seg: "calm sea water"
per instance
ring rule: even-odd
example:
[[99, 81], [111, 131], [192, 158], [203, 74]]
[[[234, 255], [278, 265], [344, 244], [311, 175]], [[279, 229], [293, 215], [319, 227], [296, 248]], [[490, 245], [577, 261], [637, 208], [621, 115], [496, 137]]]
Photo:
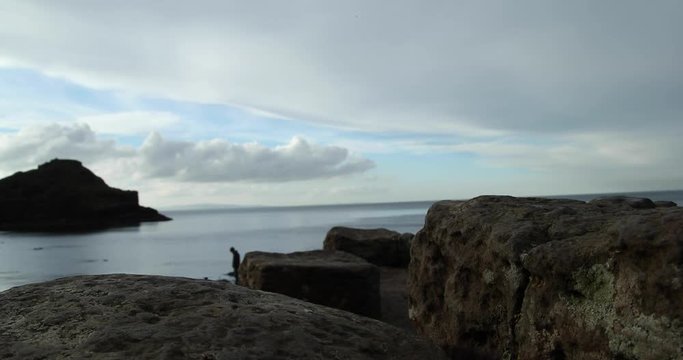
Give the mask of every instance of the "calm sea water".
[[[320, 249], [327, 231], [337, 225], [365, 228], [383, 227], [402, 232], [415, 232], [423, 226], [425, 214], [432, 202], [268, 208], [244, 208], [213, 210], [161, 211], [175, 220], [169, 222], [149, 223], [137, 227], [113, 229], [94, 233], [61, 235], [0, 233], [0, 291], [19, 285], [79, 274], [125, 273], [182, 276], [195, 278], [228, 279], [232, 257], [228, 250], [232, 245], [243, 254], [256, 250], [263, 251], [286, 252]], [[628, 195], [649, 197], [654, 200], [671, 200], [683, 205], [683, 191], [632, 194]], [[563, 197], [581, 200], [588, 200], [601, 195], [572, 195]]]
[[386, 227], [402, 232], [415, 232], [422, 227], [425, 214], [431, 202], [412, 203], [266, 208], [177, 211], [161, 211], [175, 220], [169, 222], [145, 223], [138, 227], [121, 228], [86, 234], [53, 235], [0, 232], [0, 291], [18, 285], [80, 274], [126, 273], [182, 276], [195, 278], [228, 279], [227, 272], [232, 271], [229, 247], [234, 246], [242, 255], [250, 251], [288, 252], [321, 249], [327, 231], [333, 226], [340, 225], [364, 228]]

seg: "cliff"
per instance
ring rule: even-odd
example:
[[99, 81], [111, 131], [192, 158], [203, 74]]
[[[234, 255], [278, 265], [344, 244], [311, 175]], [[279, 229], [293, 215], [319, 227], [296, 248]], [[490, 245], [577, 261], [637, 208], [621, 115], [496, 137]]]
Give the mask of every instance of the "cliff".
[[683, 209], [679, 207], [659, 207], [649, 199], [611, 198], [589, 202], [496, 196], [483, 196], [464, 202], [445, 201], [434, 204], [428, 212], [425, 225], [412, 242], [409, 275], [410, 314], [419, 331], [453, 354], [461, 354], [473, 350], [484, 358], [509, 359], [683, 359]]
[[147, 221], [163, 221], [171, 219], [153, 209], [139, 206], [137, 192], [121, 190], [109, 187], [105, 182], [76, 160], [56, 160], [41, 165], [36, 169], [18, 173], [0, 180], [0, 230], [21, 231], [43, 231], [47, 232], [96, 230], [109, 227], [135, 225]]

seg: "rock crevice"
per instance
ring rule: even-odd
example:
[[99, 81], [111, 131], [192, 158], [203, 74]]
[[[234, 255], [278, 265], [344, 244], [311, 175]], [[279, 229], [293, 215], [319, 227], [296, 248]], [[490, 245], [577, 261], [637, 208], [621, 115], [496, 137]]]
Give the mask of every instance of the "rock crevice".
[[515, 291], [513, 308], [509, 324], [510, 337], [509, 348], [510, 360], [516, 360], [518, 357], [518, 346], [517, 325], [522, 314], [521, 312], [528, 287], [530, 283], [530, 274], [526, 269], [522, 268], [521, 273], [521, 281], [516, 291]]

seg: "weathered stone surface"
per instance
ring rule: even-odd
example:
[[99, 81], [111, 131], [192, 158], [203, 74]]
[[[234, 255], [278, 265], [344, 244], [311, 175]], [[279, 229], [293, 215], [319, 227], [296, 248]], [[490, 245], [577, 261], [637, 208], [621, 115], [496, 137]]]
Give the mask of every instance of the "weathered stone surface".
[[223, 282], [152, 276], [117, 275], [75, 277], [18, 287], [0, 293], [0, 358], [7, 359], [290, 359], [445, 359], [439, 349], [396, 328], [368, 318], [278, 295], [253, 290]]
[[654, 201], [655, 205], [658, 207], [674, 207], [678, 206], [677, 203], [676, 203], [672, 201]]
[[419, 331], [450, 351], [469, 348], [494, 358], [517, 359], [683, 359], [683, 208], [655, 208], [650, 200], [597, 200], [587, 204], [579, 201], [485, 196], [465, 202], [438, 202], [429, 209], [425, 227], [413, 239], [408, 283], [412, 317]]
[[413, 234], [407, 233], [403, 234], [383, 228], [377, 229], [360, 229], [344, 227], [334, 227], [327, 233], [324, 243], [324, 249], [329, 250], [339, 250], [351, 253], [379, 266], [384, 266], [407, 267], [410, 261], [410, 242], [413, 238]]
[[623, 196], [608, 196], [594, 199], [589, 202], [590, 204], [598, 206], [606, 206], [610, 207], [619, 206], [625, 206], [630, 207], [636, 209], [649, 209], [654, 208], [657, 206], [654, 202], [647, 198], [643, 198]]
[[162, 221], [170, 219], [153, 209], [139, 206], [137, 191], [125, 191], [109, 187], [105, 182], [75, 160], [53, 160], [33, 170], [17, 173], [0, 181], [0, 230], [25, 231], [80, 231], [95, 230], [115, 226], [135, 225], [145, 221]]
[[253, 252], [247, 253], [239, 269], [240, 284], [255, 289], [279, 293], [311, 302], [336, 308], [375, 318], [381, 317], [380, 308], [379, 283], [380, 272], [377, 267], [356, 256], [344, 252], [317, 250], [285, 254], [279, 253]]

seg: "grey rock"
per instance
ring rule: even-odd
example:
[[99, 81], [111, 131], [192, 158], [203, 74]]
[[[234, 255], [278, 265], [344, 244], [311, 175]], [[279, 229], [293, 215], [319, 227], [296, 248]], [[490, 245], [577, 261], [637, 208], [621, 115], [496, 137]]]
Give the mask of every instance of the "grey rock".
[[643, 198], [623, 196], [609, 196], [607, 197], [602, 197], [591, 200], [589, 203], [598, 206], [629, 206], [635, 209], [652, 209], [658, 206], [651, 200], [647, 198]]
[[339, 250], [351, 253], [379, 266], [384, 266], [407, 267], [410, 261], [410, 242], [413, 238], [413, 234], [407, 233], [403, 234], [383, 228], [375, 229], [360, 229], [344, 227], [334, 227], [327, 233], [324, 243], [323, 248], [327, 250]]
[[153, 276], [118, 275], [80, 276], [18, 287], [0, 293], [0, 358], [7, 359], [294, 359], [446, 359], [441, 350], [396, 328], [374, 320], [342, 311], [308, 303], [281, 295], [252, 290], [224, 282]]
[[417, 233], [411, 248], [412, 255], [408, 283], [412, 318], [418, 330], [451, 353], [466, 349], [491, 358], [520, 359], [683, 359], [683, 234], [683, 209], [650, 207], [651, 201], [624, 199], [599, 200], [587, 204], [579, 201], [485, 196], [465, 202], [438, 202], [430, 208], [424, 228]]
[[678, 206], [677, 203], [676, 203], [672, 201], [656, 201], [654, 202], [657, 207], [674, 207]]
[[340, 309], [375, 318], [381, 318], [379, 289], [380, 273], [379, 268], [354, 255], [339, 251], [317, 250], [285, 254], [279, 253], [253, 252], [247, 253], [239, 269], [240, 284], [250, 288], [283, 294], [307, 301]]

